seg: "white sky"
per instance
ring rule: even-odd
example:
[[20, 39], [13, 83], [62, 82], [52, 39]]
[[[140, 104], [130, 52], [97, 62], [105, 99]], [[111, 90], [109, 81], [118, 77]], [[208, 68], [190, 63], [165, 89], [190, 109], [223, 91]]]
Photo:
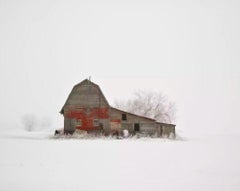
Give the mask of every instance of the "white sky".
[[0, 0], [0, 103], [1, 107], [0, 128], [21, 127], [21, 117], [27, 113], [33, 113], [39, 118], [51, 118], [53, 127], [63, 127], [63, 117], [58, 113], [74, 85], [91, 75], [93, 82], [99, 84], [110, 103], [117, 99], [128, 99], [136, 89], [143, 89], [161, 91], [168, 95], [170, 99], [176, 103], [178, 109], [176, 127], [186, 134], [190, 132], [223, 132], [228, 130], [240, 132], [240, 119], [239, 115], [240, 101], [240, 1], [222, 0], [168, 1], [135, 0], [103, 1], [60, 1], [48, 0], [34, 1], [28, 0], [24, 1]]

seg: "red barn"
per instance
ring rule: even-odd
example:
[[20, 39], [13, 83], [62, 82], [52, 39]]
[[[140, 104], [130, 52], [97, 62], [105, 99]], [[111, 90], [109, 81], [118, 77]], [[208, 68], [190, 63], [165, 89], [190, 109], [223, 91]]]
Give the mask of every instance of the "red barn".
[[146, 133], [150, 135], [157, 134], [160, 138], [160, 136], [173, 134], [175, 137], [175, 125], [157, 122], [153, 119], [137, 115], [130, 113], [111, 107], [105, 97], [98, 85], [86, 79], [80, 83], [74, 86], [65, 103], [60, 112], [60, 113], [64, 115], [64, 132], [72, 134], [76, 129], [84, 130], [88, 132], [102, 132], [106, 134], [116, 132], [120, 132], [125, 129], [132, 133]]

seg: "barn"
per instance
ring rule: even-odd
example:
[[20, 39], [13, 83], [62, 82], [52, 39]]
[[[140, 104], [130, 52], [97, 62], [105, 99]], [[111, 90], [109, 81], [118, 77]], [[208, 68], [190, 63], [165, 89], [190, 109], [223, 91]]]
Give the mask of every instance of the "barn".
[[124, 130], [128, 130], [129, 133], [134, 135], [137, 134], [142, 134], [160, 137], [168, 137], [172, 134], [175, 138], [175, 125], [173, 124], [162, 123], [155, 120], [147, 117], [141, 116], [118, 109], [110, 106], [107, 100], [98, 85], [87, 79], [75, 85], [69, 95], [67, 99], [60, 112], [64, 117], [64, 134], [70, 134], [74, 133], [77, 129], [86, 131], [89, 133], [102, 133], [106, 135], [113, 134], [115, 133], [120, 134]]

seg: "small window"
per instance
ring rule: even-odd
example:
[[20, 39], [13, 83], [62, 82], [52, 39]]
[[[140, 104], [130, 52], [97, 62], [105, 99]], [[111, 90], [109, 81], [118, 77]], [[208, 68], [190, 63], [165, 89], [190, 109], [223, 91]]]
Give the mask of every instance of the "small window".
[[93, 121], [93, 125], [94, 127], [99, 126], [99, 120], [98, 119], [94, 119]]
[[122, 116], [122, 120], [127, 120], [127, 116], [126, 113], [123, 113]]
[[76, 126], [82, 126], [82, 121], [80, 119], [76, 119], [76, 123], [75, 121]]

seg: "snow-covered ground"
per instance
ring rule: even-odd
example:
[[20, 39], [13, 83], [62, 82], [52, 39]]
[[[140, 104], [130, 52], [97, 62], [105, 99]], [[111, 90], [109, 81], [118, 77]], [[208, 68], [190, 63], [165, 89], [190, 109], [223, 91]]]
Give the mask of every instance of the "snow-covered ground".
[[52, 139], [50, 133], [46, 132], [39, 133], [17, 132], [0, 133], [0, 191], [22, 190], [26, 191], [39, 190], [64, 191], [68, 190], [75, 191], [93, 191], [97, 190], [110, 191], [131, 190], [144, 191], [148, 190], [153, 191], [174, 191], [178, 190], [187, 191], [240, 191], [240, 135], [207, 135], [196, 137], [188, 137], [183, 140], [149, 139], [126, 139], [122, 140], [106, 139], [101, 140], [71, 139]]

